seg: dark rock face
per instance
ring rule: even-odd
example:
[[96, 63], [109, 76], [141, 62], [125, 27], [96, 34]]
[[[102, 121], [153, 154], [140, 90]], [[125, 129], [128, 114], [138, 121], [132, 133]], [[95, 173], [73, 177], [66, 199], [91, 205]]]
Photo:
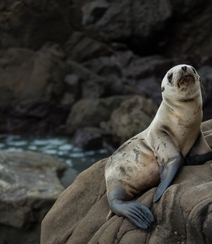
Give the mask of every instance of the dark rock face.
[[[212, 165], [211, 161], [201, 166], [184, 166], [182, 170], [171, 185], [165, 192], [159, 202], [153, 204], [152, 200], [156, 188], [150, 189], [137, 199], [150, 208], [155, 217], [155, 221], [148, 230], [143, 230], [139, 229], [133, 225], [126, 219], [115, 215], [106, 221], [109, 210], [106, 194], [104, 175], [104, 167], [107, 159], [103, 159], [79, 175], [73, 184], [62, 193], [52, 208], [48, 213], [42, 223], [41, 240], [41, 244], [51, 244], [57, 242], [62, 244], [75, 243], [85, 244], [88, 243], [94, 244], [101, 243], [120, 243], [124, 244], [149, 243], [167, 244], [172, 243], [211, 243], [212, 237], [211, 230], [212, 220], [211, 216], [212, 202], [212, 195], [211, 191], [212, 183], [211, 179], [212, 171]], [[212, 120], [203, 123], [202, 127], [209, 145], [212, 147], [211, 141], [212, 137]], [[52, 229], [56, 230], [53, 233]]]
[[5, 48], [12, 47], [25, 47], [35, 49], [39, 48], [47, 41], [53, 42], [62, 43], [66, 41], [71, 32], [76, 28], [80, 28], [80, 11], [72, 4], [70, 0], [63, 1], [63, 3], [48, 1], [50, 0], [43, 0], [34, 2], [30, 0], [23, 1], [17, 0], [12, 1], [2, 1], [0, 8], [2, 14], [1, 15], [0, 19], [2, 35], [1, 42], [1, 46]]

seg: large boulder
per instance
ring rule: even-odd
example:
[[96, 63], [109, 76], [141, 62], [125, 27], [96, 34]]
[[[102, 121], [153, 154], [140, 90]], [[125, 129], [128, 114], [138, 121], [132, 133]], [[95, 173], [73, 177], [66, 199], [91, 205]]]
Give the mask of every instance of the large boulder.
[[[29, 49], [23, 48], [11, 48], [7, 50], [0, 52], [0, 93], [0, 109], [7, 109], [10, 105], [14, 107], [21, 104], [31, 103], [35, 103], [41, 101], [48, 101], [56, 96], [61, 96], [63, 79], [67, 70], [67, 65], [63, 63], [62, 59], [64, 55], [62, 51], [58, 50], [56, 45], [54, 46], [45, 46], [40, 50], [35, 52]], [[61, 90], [60, 94], [57, 93]]]
[[73, 133], [78, 129], [85, 127], [91, 126], [95, 127], [99, 127], [101, 122], [109, 120], [111, 114], [113, 110], [117, 108], [127, 97], [128, 96], [115, 96], [113, 97], [104, 98], [96, 99], [83, 99], [77, 102], [72, 108], [67, 120], [66, 124], [67, 132], [69, 133]]
[[2, 244], [6, 243], [13, 244], [17, 243], [17, 237], [19, 237], [18, 242], [24, 244], [30, 243], [35, 244], [39, 243], [40, 222], [44, 217], [55, 201], [64, 189], [64, 187], [61, 183], [58, 177], [67, 167], [66, 165], [53, 157], [52, 156], [39, 153], [27, 152], [1, 152], [0, 155], [0, 212], [0, 233], [1, 237], [0, 242]]
[[119, 144], [123, 143], [130, 138], [136, 134], [144, 130], [148, 127], [155, 115], [158, 107], [157, 106], [152, 100], [141, 96], [135, 96], [131, 98], [130, 98], [125, 101], [123, 101], [119, 107], [120, 108], [118, 108], [112, 112], [110, 120], [108, 124], [111, 128], [111, 132], [113, 136], [114, 140], [119, 142]]
[[[151, 209], [155, 217], [155, 221], [148, 230], [139, 229], [132, 224], [126, 219], [115, 215], [108, 220], [106, 220], [109, 210], [106, 193], [104, 174], [104, 169], [107, 159], [103, 159], [79, 175], [73, 184], [62, 193], [52, 208], [42, 222], [41, 240], [41, 244], [52, 244], [57, 242], [62, 244], [77, 243], [83, 244], [112, 243], [128, 244], [143, 243], [161, 244], [180, 243], [212, 243], [212, 237], [211, 231], [212, 221], [212, 217], [211, 213], [212, 207], [212, 195], [211, 191], [212, 183], [212, 162], [199, 166], [185, 166], [170, 186], [165, 192], [159, 202], [153, 204], [152, 201], [156, 188], [150, 189], [137, 199]], [[208, 128], [209, 124], [204, 124], [203, 128], [209, 131]], [[212, 136], [212, 132], [208, 132], [208, 138]]]
[[[4, 132], [7, 131], [24, 131], [31, 130], [35, 132], [44, 127], [50, 128], [52, 123], [54, 124], [54, 128], [63, 121], [63, 116], [65, 109], [60, 107], [58, 100], [62, 100], [62, 96], [65, 89], [64, 79], [67, 68], [67, 65], [62, 61], [63, 57], [63, 52], [57, 49], [57, 46], [47, 46], [38, 51], [34, 51], [24, 48], [11, 48], [4, 51], [0, 51], [0, 111], [1, 115], [0, 122], [0, 130]], [[58, 116], [58, 111], [61, 115]], [[45, 123], [44, 120], [48, 120]]]

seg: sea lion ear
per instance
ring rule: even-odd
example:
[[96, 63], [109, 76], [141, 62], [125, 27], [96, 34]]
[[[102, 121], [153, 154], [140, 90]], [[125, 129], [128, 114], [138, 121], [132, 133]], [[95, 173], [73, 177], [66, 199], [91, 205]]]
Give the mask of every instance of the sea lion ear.
[[165, 87], [161, 87], [161, 91], [162, 93], [165, 89]]

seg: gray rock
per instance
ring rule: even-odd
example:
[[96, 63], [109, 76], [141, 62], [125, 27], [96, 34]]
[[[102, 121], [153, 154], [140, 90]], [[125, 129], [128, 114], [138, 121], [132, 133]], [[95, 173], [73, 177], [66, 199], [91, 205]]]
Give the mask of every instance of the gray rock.
[[52, 156], [39, 153], [27, 152], [1, 152], [0, 155], [0, 214], [0, 224], [2, 224], [21, 229], [27, 229], [31, 227], [36, 223], [41, 222], [41, 221], [59, 195], [64, 189], [57, 176], [57, 175], [62, 173], [67, 167], [65, 164], [52, 157]]

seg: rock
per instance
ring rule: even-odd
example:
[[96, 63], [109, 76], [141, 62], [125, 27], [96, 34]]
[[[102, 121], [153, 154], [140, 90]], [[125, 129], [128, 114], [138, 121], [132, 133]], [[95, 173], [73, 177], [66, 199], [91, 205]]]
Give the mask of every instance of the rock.
[[204, 121], [202, 124], [202, 130], [204, 135], [207, 142], [210, 146], [212, 149], [212, 120], [207, 120], [209, 121]]
[[79, 95], [81, 99], [86, 98], [98, 98], [102, 97], [105, 93], [106, 87], [108, 83], [108, 81], [104, 78], [92, 72], [88, 69], [82, 65], [75, 62], [69, 59], [67, 62], [70, 67], [70, 72], [76, 76], [79, 77], [80, 89], [80, 93]]
[[1, 47], [5, 48], [12, 47], [25, 47], [29, 48], [36, 49], [40, 48], [45, 42], [53, 42], [62, 43], [67, 40], [70, 34], [75, 30], [81, 28], [81, 15], [80, 10], [68, 1], [62, 3], [52, 2], [48, 0], [41, 0], [35, 2], [31, 0], [22, 1], [18, 0], [12, 1], [5, 1], [0, 5], [1, 13], [0, 20], [2, 33], [1, 38]]
[[[10, 1], [1, 1], [0, 6], [1, 45], [0, 54], [0, 132], [18, 133], [26, 131], [30, 133], [66, 133], [65, 126], [69, 113], [75, 103], [82, 99], [97, 99], [120, 95], [140, 95], [150, 97], [159, 105], [161, 100], [160, 83], [166, 71], [174, 65], [181, 63], [190, 63], [199, 70], [207, 96], [204, 102], [204, 120], [211, 118], [212, 113], [210, 93], [211, 89], [211, 56], [212, 50], [210, 29], [212, 4], [207, 0], [191, 2], [190, 0], [170, 2], [169, 0], [155, 1], [131, 1], [103, 0], [73, 0], [61, 1], [40, 0], [36, 1], [28, 0], [12, 0]], [[94, 122], [85, 126], [94, 126]]]
[[121, 78], [122, 74], [122, 71], [114, 60], [114, 56], [109, 56], [111, 57], [105, 56], [101, 56], [103, 57], [92, 59], [94, 60], [89, 60], [88, 62], [84, 63], [84, 66], [96, 74], [100, 75], [109, 79], [114, 79]]
[[[131, 2], [125, 1], [119, 2], [116, 0], [109, 1], [110, 3], [105, 12], [105, 10], [96, 18], [91, 14], [93, 9], [95, 9], [95, 3], [100, 1], [80, 0], [82, 1], [74, 1], [76, 5], [86, 9], [83, 14], [84, 24], [97, 27], [110, 41], [116, 41], [124, 43], [137, 54], [144, 55], [160, 54], [171, 57], [178, 57], [183, 54], [192, 55], [195, 60], [193, 55], [208, 56], [212, 48], [210, 38], [208, 35], [211, 21], [210, 14], [212, 7], [211, 3], [205, 0], [203, 1], [197, 1], [194, 3], [189, 0], [182, 2], [181, 0], [173, 2], [166, 0], [158, 2], [153, 0], [147, 2], [138, 0]], [[205, 28], [198, 28], [198, 26], [205, 26]], [[191, 35], [187, 35], [187, 33], [191, 33]], [[179, 43], [183, 43], [183, 45], [179, 45]]]
[[67, 132], [70, 133], [74, 133], [76, 130], [81, 128], [90, 126], [95, 127], [99, 127], [101, 122], [103, 121], [107, 121], [110, 117], [110, 115], [114, 109], [116, 109], [120, 104], [123, 101], [128, 97], [126, 96], [116, 96], [112, 97], [97, 99], [85, 99], [81, 100], [74, 104], [70, 113], [67, 120], [66, 124]]
[[59, 180], [57, 175], [62, 173], [67, 167], [66, 165], [51, 156], [39, 153], [27, 152], [0, 152], [0, 173], [1, 177], [0, 186], [1, 193], [0, 198], [0, 209], [1, 213], [0, 224], [8, 225], [14, 227], [27, 229], [36, 223], [41, 221], [53, 203], [64, 189]]
[[87, 61], [93, 58], [99, 58], [97, 57], [103, 56], [110, 55], [113, 51], [111, 47], [105, 43], [97, 40], [89, 36], [82, 32], [74, 32], [67, 41], [65, 45], [65, 51], [68, 57], [75, 61], [79, 62], [79, 63]]
[[[64, 87], [63, 81], [66, 71], [67, 66], [62, 62], [63, 54], [57, 48], [57, 46], [51, 46], [49, 47], [43, 47], [42, 50], [36, 52], [28, 49], [20, 48], [11, 48], [5, 51], [0, 51], [1, 56], [0, 61], [0, 110], [1, 116], [0, 123], [1, 131], [8, 131], [13, 132], [27, 131], [29, 126], [35, 127], [37, 129], [33, 128], [34, 132], [39, 131], [38, 126], [42, 130], [41, 128], [46, 127], [50, 128], [52, 121], [55, 127], [55, 121], [59, 122], [61, 124], [65, 110], [64, 108], [59, 108], [58, 101], [63, 93]], [[53, 120], [50, 118], [57, 114], [56, 110], [60, 110], [61, 116]], [[43, 122], [46, 118], [48, 123]], [[55, 111], [51, 111], [54, 106]]]
[[[180, 0], [175, 2], [170, 2], [173, 10], [173, 18], [169, 25], [170, 26], [166, 31], [167, 38], [164, 38], [164, 46], [162, 49], [163, 54], [167, 55], [174, 57], [179, 57], [179, 52], [182, 56], [182, 54], [187, 54], [193, 56], [194, 60], [196, 55], [208, 57], [212, 47], [210, 37], [206, 34], [212, 21], [210, 17], [210, 13], [212, 9], [212, 4], [205, 0], [201, 1], [192, 2], [189, 0], [183, 2]], [[205, 25], [204, 31], [197, 26]], [[182, 22], [175, 21], [175, 18], [183, 20]], [[187, 33], [192, 33], [188, 37]], [[183, 45], [179, 45], [179, 43], [183, 43]], [[172, 35], [174, 32], [174, 36]]]
[[93, 23], [94, 22], [102, 16], [105, 12], [108, 9], [109, 5], [108, 1], [104, 0], [97, 0], [88, 3], [84, 5], [82, 9], [83, 15], [83, 20], [82, 22], [84, 25]]
[[[59, 81], [63, 76], [66, 69], [66, 65], [61, 62], [61, 58], [57, 55], [53, 54], [51, 48], [44, 48], [40, 51], [36, 52], [28, 49], [16, 48], [12, 48], [5, 51], [1, 51], [0, 67], [1, 71], [0, 76], [0, 87], [1, 93], [0, 108], [4, 110], [10, 106], [14, 106], [18, 104], [30, 102], [36, 102], [42, 100], [46, 100], [50, 99], [50, 96], [55, 96], [54, 91], [54, 87]], [[49, 85], [50, 80], [52, 87], [51, 92], [47, 89]], [[57, 67], [57, 74], [55, 71], [55, 67]], [[57, 88], [58, 91], [58, 85]]]
[[93, 127], [85, 127], [81, 129], [79, 129], [77, 130], [74, 136], [73, 140], [73, 144], [77, 147], [83, 148], [84, 150], [101, 149], [103, 146], [102, 142], [103, 138], [103, 132], [101, 129]]
[[202, 84], [202, 90], [204, 105], [204, 120], [207, 120], [211, 118], [212, 112], [212, 106], [211, 108], [212, 100], [211, 94], [212, 92], [212, 66], [210, 65], [203, 65], [202, 67], [198, 69], [198, 72], [201, 78]]
[[[136, 50], [141, 52], [145, 52], [145, 45], [147, 45], [148, 41], [158, 37], [156, 35], [164, 30], [170, 17], [171, 17], [172, 11], [169, 1], [165, 0], [161, 2], [154, 1], [148, 2], [133, 1], [133, 2], [124, 1], [120, 2], [116, 0], [112, 0], [105, 8], [109, 8], [99, 17], [95, 19], [92, 15], [88, 15], [88, 11], [84, 11], [83, 14], [84, 23], [94, 23], [104, 34], [109, 40], [118, 40], [122, 42], [126, 42], [131, 45], [132, 48], [136, 46]], [[84, 4], [83, 8], [86, 8], [88, 5], [91, 9], [95, 9], [95, 2]], [[101, 1], [97, 1], [98, 3]]]
[[0, 244], [8, 243], [9, 244], [16, 244], [17, 242], [23, 244], [36, 244], [40, 243], [40, 224], [42, 220], [64, 188], [58, 177], [67, 167], [65, 164], [49, 155], [39, 153], [27, 152], [1, 152], [0, 155], [0, 229]]
[[41, 244], [51, 244], [59, 241], [61, 244], [78, 243], [82, 244], [111, 243], [133, 244], [138, 243], [138, 240], [143, 243], [156, 243], [160, 244], [177, 243], [211, 243], [212, 237], [211, 231], [212, 220], [211, 216], [212, 202], [212, 196], [211, 191], [212, 183], [211, 179], [212, 169], [212, 161], [200, 166], [184, 166], [179, 174], [171, 185], [165, 192], [159, 202], [153, 204], [152, 201], [156, 188], [150, 189], [137, 199], [151, 209], [155, 217], [155, 221], [149, 229], [145, 230], [138, 229], [126, 219], [115, 215], [108, 220], [106, 220], [109, 210], [106, 194], [104, 175], [104, 167], [107, 159], [103, 159], [79, 175], [73, 184], [62, 193], [44, 219], [42, 223], [41, 238]]
[[1, 238], [0, 240], [0, 244], [6, 244], [4, 243], [11, 244], [17, 244], [17, 239], [18, 241], [18, 243], [25, 244], [39, 244], [40, 242], [40, 233], [41, 229], [40, 224], [35, 225], [33, 228], [33, 229], [26, 230], [22, 229], [18, 229], [14, 227], [9, 226], [0, 224], [0, 234]]
[[148, 127], [155, 115], [157, 111], [157, 105], [150, 99], [145, 98], [140, 96], [134, 96], [121, 103], [120, 107], [113, 111], [109, 122], [109, 126], [111, 127], [111, 132], [116, 141], [118, 141], [120, 145], [121, 144], [133, 136], [139, 133]]

